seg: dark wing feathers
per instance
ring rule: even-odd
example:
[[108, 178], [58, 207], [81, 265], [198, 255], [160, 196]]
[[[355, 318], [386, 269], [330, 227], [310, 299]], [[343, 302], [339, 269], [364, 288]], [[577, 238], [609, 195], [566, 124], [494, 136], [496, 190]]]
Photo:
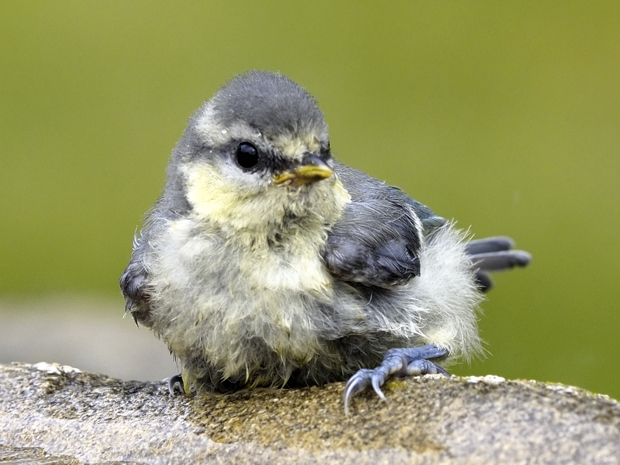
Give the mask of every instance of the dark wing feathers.
[[[147, 284], [149, 276], [144, 264], [144, 259], [148, 246], [148, 242], [145, 238], [143, 233], [140, 237], [134, 238], [134, 243], [130, 261], [120, 279], [120, 285], [122, 293], [126, 300], [125, 312], [131, 314], [135, 322], [144, 324], [149, 326], [150, 316], [150, 296], [147, 288]], [[148, 227], [144, 230], [148, 231]]]
[[[389, 186], [357, 170], [336, 163], [335, 170], [353, 200], [345, 208], [342, 218], [331, 228], [323, 255], [324, 260], [330, 272], [340, 279], [370, 286], [389, 287], [403, 284], [424, 272], [420, 267], [418, 254], [423, 238], [447, 223], [445, 219], [436, 215], [426, 206], [412, 199], [399, 189]], [[484, 239], [471, 241], [466, 245], [466, 252], [470, 255], [476, 271], [476, 279], [480, 289], [485, 292], [492, 287], [492, 280], [487, 273], [525, 266], [531, 261], [531, 256], [526, 252], [512, 249], [514, 242], [508, 237], [492, 237]]]
[[[340, 220], [331, 228], [323, 255], [324, 260], [329, 270], [339, 279], [371, 286], [388, 287], [403, 284], [420, 274], [420, 264], [417, 256], [422, 240], [424, 225], [414, 211], [415, 207], [409, 197], [401, 190], [388, 186], [361, 172], [336, 163], [335, 169], [340, 179], [352, 198], [352, 202], [347, 205]], [[427, 208], [423, 214], [429, 218], [433, 215]]]

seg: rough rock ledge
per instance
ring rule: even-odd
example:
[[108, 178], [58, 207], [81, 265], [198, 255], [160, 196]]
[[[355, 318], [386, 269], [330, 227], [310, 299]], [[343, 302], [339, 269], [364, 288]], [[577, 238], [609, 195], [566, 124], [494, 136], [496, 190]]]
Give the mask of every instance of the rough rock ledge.
[[560, 464], [620, 464], [620, 403], [606, 396], [593, 394], [574, 387], [530, 381], [509, 381], [493, 376], [463, 378], [428, 376], [390, 383], [384, 390], [390, 402], [385, 403], [372, 393], [359, 395], [352, 401], [352, 414], [346, 418], [343, 412], [342, 397], [343, 384], [288, 390], [261, 390], [230, 395], [170, 396], [164, 383], [126, 382], [60, 365], [42, 363], [34, 365], [18, 364], [0, 365], [0, 463], [27, 459], [35, 463], [77, 464], [82, 463], [214, 463], [374, 464], [410, 463], [415, 464], [512, 464], [521, 463]]

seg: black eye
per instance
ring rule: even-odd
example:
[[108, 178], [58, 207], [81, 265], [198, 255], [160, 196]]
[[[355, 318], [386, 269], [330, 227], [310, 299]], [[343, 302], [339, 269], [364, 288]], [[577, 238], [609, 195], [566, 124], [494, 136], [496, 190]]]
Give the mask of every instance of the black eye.
[[244, 142], [240, 143], [236, 150], [235, 154], [237, 163], [244, 169], [248, 169], [254, 167], [258, 163], [259, 159], [258, 151], [253, 145], [249, 143]]

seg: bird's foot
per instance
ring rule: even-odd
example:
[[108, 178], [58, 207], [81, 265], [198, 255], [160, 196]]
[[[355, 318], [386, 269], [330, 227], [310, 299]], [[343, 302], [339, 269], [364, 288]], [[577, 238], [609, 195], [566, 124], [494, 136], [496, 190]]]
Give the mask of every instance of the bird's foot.
[[344, 393], [344, 404], [345, 414], [349, 415], [349, 403], [352, 397], [358, 393], [365, 390], [371, 386], [379, 397], [383, 400], [387, 400], [380, 388], [388, 379], [427, 374], [434, 374], [439, 373], [447, 376], [451, 376], [445, 369], [433, 363], [430, 359], [445, 358], [449, 352], [432, 344], [413, 348], [397, 348], [388, 350], [381, 364], [373, 369], [362, 369], [350, 378], [346, 385]]
[[173, 396], [180, 394], [185, 394], [184, 382], [181, 373], [173, 376], [168, 379], [168, 387], [169, 393]]

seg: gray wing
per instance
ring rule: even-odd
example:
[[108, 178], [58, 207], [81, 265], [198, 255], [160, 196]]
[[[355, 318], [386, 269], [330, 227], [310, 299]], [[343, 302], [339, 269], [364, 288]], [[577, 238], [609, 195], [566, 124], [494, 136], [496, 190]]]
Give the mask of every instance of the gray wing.
[[[387, 288], [405, 283], [421, 273], [418, 255], [422, 237], [430, 235], [448, 221], [436, 215], [426, 206], [411, 198], [401, 190], [387, 185], [355, 169], [336, 163], [335, 170], [353, 200], [346, 207], [342, 217], [331, 229], [323, 256], [329, 270], [336, 276], [346, 281]], [[508, 237], [492, 237], [484, 239], [471, 241], [465, 246], [474, 266], [478, 286], [483, 293], [487, 291], [494, 285], [488, 273], [526, 266], [531, 260], [530, 253], [512, 249], [515, 243]]]
[[389, 287], [403, 284], [421, 273], [418, 255], [423, 235], [445, 223], [444, 219], [436, 216], [426, 207], [410, 199], [403, 191], [385, 184], [361, 172], [337, 163], [334, 169], [353, 200], [346, 206], [341, 219], [331, 228], [323, 254], [324, 261], [331, 273], [343, 280], [370, 286]]
[[142, 234], [134, 238], [133, 247], [130, 262], [121, 276], [120, 281], [120, 285], [122, 293], [126, 301], [125, 311], [133, 316], [136, 323], [142, 323], [148, 326], [148, 322], [150, 313], [150, 308], [149, 304], [150, 298], [147, 287], [149, 276], [145, 263], [145, 259], [148, 247], [148, 242]]

